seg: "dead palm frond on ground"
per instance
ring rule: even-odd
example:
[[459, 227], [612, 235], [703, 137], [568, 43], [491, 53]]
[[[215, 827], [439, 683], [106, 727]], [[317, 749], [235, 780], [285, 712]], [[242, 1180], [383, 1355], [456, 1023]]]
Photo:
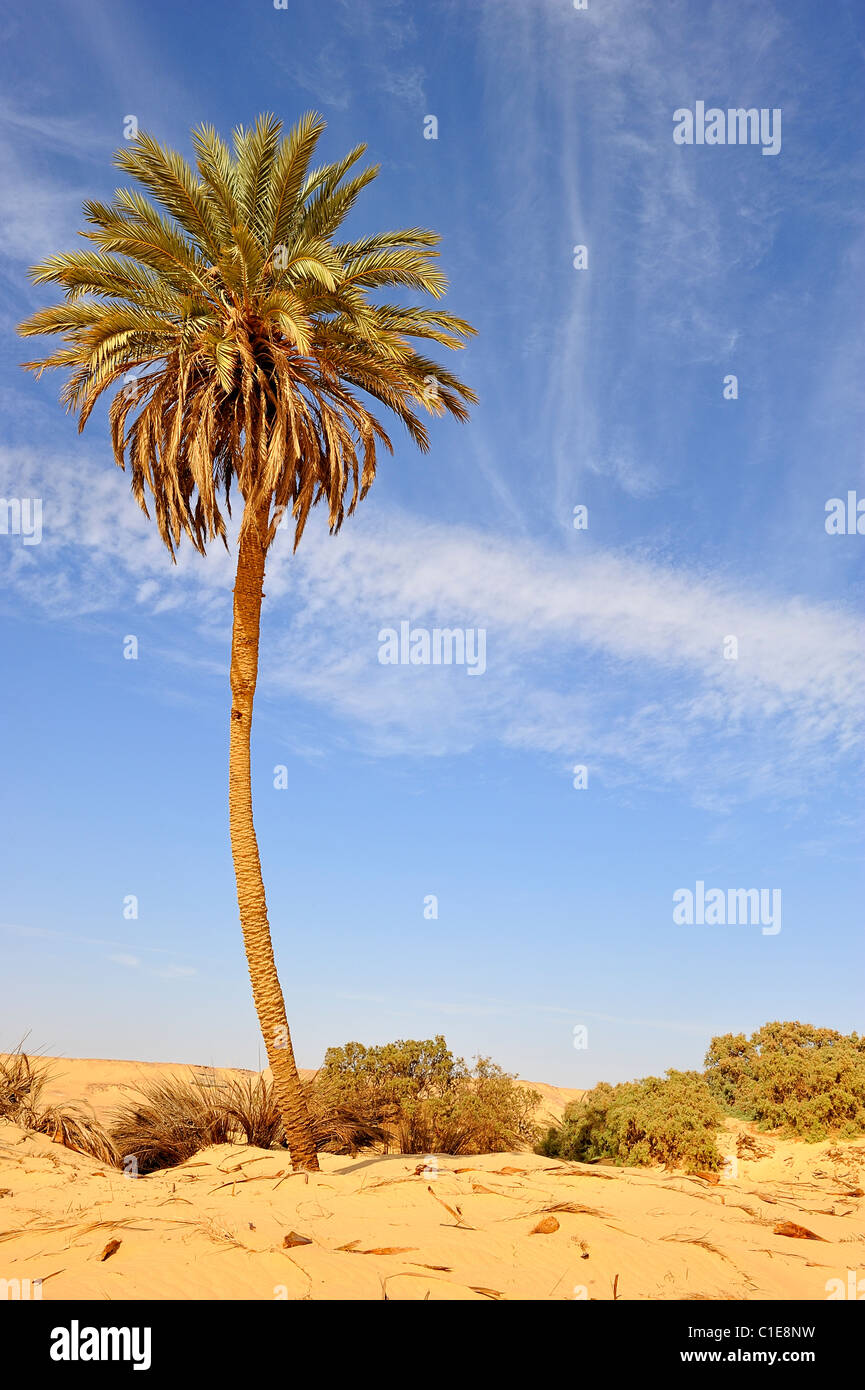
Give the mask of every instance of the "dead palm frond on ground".
[[359, 145], [338, 161], [310, 167], [325, 122], [309, 112], [287, 133], [271, 114], [235, 131], [230, 148], [209, 125], [192, 131], [196, 165], [143, 133], [117, 154], [115, 164], [139, 186], [118, 189], [112, 202], [85, 202], [87, 248], [50, 256], [30, 272], [35, 284], [62, 286], [63, 302], [37, 310], [18, 329], [25, 336], [58, 335], [63, 346], [26, 366], [40, 374], [50, 367], [67, 372], [60, 399], [83, 427], [103, 395], [113, 392], [108, 414], [115, 460], [130, 471], [132, 492], [173, 556], [184, 536], [202, 555], [211, 541], [229, 542], [232, 492], [240, 500], [230, 668], [229, 813], [239, 911], [254, 999], [294, 1166], [317, 1168], [315, 1137], [295, 1058], [274, 957], [252, 811], [250, 729], [257, 677], [262, 589], [267, 553], [283, 518], [293, 521], [295, 549], [314, 505], [323, 504], [335, 533], [373, 483], [379, 449], [393, 450], [376, 408], [396, 416], [421, 451], [430, 443], [418, 410], [465, 420], [474, 394], [422, 348], [427, 343], [458, 349], [475, 330], [444, 310], [373, 299], [377, 291], [417, 292], [438, 301], [446, 291], [433, 232], [417, 227], [340, 240], [339, 228], [379, 169], [357, 167], [366, 147]]

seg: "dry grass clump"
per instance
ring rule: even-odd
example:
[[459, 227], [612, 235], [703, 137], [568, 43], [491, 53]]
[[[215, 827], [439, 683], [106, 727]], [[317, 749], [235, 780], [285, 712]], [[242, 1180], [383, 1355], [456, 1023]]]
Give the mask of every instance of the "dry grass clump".
[[52, 1075], [48, 1064], [23, 1051], [23, 1040], [13, 1052], [0, 1055], [0, 1120], [15, 1124], [22, 1128], [45, 1135], [71, 1149], [94, 1158], [100, 1162], [115, 1163], [116, 1154], [109, 1136], [101, 1124], [82, 1108], [73, 1106], [61, 1107], [43, 1103], [42, 1094]]
[[284, 1146], [284, 1132], [273, 1085], [262, 1075], [250, 1075], [226, 1080], [220, 1087], [218, 1101], [230, 1123], [235, 1127], [235, 1137], [243, 1137], [248, 1144], [266, 1149]]
[[[209, 1145], [245, 1143], [265, 1149], [286, 1147], [285, 1136], [272, 1081], [262, 1075], [206, 1080], [191, 1070], [189, 1074], [148, 1080], [115, 1113], [110, 1133], [121, 1164], [134, 1156], [139, 1174], [179, 1165]], [[338, 1101], [326, 1086], [317, 1086], [314, 1080], [305, 1087], [311, 1112], [317, 1150], [352, 1154], [386, 1141], [386, 1133], [367, 1116]]]
[[241, 1127], [229, 1110], [224, 1087], [218, 1083], [204, 1082], [191, 1070], [188, 1076], [173, 1076], [149, 1079], [138, 1088], [137, 1093], [116, 1110], [110, 1131], [111, 1139], [122, 1164], [135, 1157], [138, 1172], [143, 1174], [182, 1163], [210, 1145], [232, 1142]]

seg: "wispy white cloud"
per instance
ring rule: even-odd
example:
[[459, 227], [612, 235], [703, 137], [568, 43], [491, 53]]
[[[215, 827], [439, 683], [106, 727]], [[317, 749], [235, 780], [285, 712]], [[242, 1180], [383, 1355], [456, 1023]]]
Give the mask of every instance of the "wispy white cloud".
[[[262, 691], [272, 700], [301, 697], [350, 725], [355, 739], [374, 753], [446, 754], [493, 742], [591, 766], [604, 779], [679, 783], [710, 805], [757, 795], [793, 795], [822, 767], [861, 756], [865, 663], [862, 621], [845, 606], [748, 588], [729, 574], [713, 574], [656, 556], [619, 551], [560, 549], [380, 510], [353, 521], [335, 541], [314, 524], [295, 558], [287, 534], [279, 536], [269, 560], [262, 654]], [[129, 627], [161, 617], [166, 649], [192, 623], [200, 634], [202, 660], [213, 661], [212, 638], [226, 639], [233, 560], [218, 546], [205, 561], [187, 549], [176, 568], [131, 499], [122, 473], [90, 464], [65, 472], [62, 461], [6, 452], [0, 482], [7, 493], [44, 495], [43, 542], [26, 550], [15, 537], [4, 537], [0, 559], [17, 599], [67, 616], [121, 610]], [[486, 629], [487, 671], [472, 679], [461, 667], [381, 666], [377, 633], [406, 620], [416, 625]], [[738, 660], [724, 659], [725, 638], [738, 642]]]
[[133, 954], [122, 948], [124, 944], [108, 939], [98, 938], [26, 924], [10, 923], [0, 923], [0, 932], [27, 939], [49, 940], [76, 946], [115, 948], [105, 958], [112, 963], [128, 969], [141, 969], [143, 973], [163, 978], [186, 978], [198, 974], [196, 968], [173, 961], [151, 966], [142, 961], [141, 955], [174, 957], [177, 953], [169, 949], [149, 946], [138, 946], [139, 954]]

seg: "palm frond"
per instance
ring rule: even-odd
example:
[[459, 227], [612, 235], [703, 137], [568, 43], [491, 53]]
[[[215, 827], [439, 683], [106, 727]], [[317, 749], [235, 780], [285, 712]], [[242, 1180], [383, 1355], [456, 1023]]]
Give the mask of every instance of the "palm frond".
[[60, 400], [85, 423], [104, 393], [113, 393], [108, 414], [117, 465], [129, 469], [132, 493], [174, 556], [183, 535], [202, 553], [214, 538], [226, 542], [232, 488], [244, 502], [244, 525], [264, 514], [269, 545], [284, 511], [293, 516], [296, 547], [314, 506], [325, 505], [331, 530], [337, 532], [374, 481], [379, 447], [392, 451], [390, 438], [372, 409], [378, 404], [400, 420], [421, 451], [430, 445], [419, 411], [464, 420], [475, 393], [413, 344], [418, 340], [457, 350], [474, 334], [471, 325], [441, 309], [378, 302], [371, 292], [393, 286], [440, 299], [447, 290], [434, 232], [415, 227], [336, 242], [337, 229], [378, 170], [376, 165], [354, 172], [366, 148], [359, 144], [342, 159], [309, 170], [325, 122], [310, 111], [286, 134], [275, 115], [260, 116], [252, 128], [235, 130], [231, 149], [210, 125], [191, 132], [197, 167], [144, 133], [117, 155], [115, 163], [139, 185], [117, 190], [111, 203], [89, 201], [83, 206], [91, 248], [49, 257], [30, 271], [34, 284], [61, 286], [64, 302], [38, 309], [18, 328], [24, 337], [54, 335], [59, 345], [26, 367], [67, 370]]

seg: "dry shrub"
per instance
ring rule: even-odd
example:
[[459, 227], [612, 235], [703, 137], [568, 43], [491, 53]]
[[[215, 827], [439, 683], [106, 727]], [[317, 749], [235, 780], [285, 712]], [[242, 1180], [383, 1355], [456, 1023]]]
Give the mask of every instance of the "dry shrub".
[[0, 1055], [0, 1119], [17, 1125], [22, 1128], [45, 1135], [71, 1149], [94, 1158], [100, 1162], [115, 1163], [116, 1155], [111, 1140], [102, 1125], [82, 1107], [68, 1105], [63, 1107], [42, 1103], [42, 1094], [53, 1074], [47, 1063], [25, 1052], [23, 1039], [14, 1052]]

